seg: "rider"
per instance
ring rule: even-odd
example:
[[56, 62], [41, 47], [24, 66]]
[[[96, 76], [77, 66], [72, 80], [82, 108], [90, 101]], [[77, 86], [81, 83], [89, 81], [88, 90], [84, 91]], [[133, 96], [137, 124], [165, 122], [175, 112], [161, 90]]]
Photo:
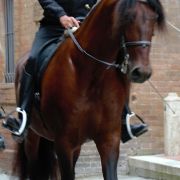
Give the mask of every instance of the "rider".
[[[40, 26], [38, 31], [36, 34], [30, 54], [30, 55], [22, 75], [20, 93], [21, 96], [18, 104], [20, 108], [16, 108], [19, 113], [19, 118], [17, 119], [13, 117], [9, 117], [4, 124], [4, 126], [12, 131], [13, 138], [14, 136], [18, 142], [22, 141], [27, 131], [26, 130], [30, 123], [30, 113], [32, 104], [33, 94], [33, 88], [34, 84], [33, 80], [35, 65], [36, 58], [40, 48], [48, 41], [53, 39], [58, 42], [63, 33], [65, 29], [75, 26], [75, 27], [79, 27], [79, 21], [74, 17], [85, 17], [93, 6], [96, 4], [97, 0], [82, 0], [84, 1], [76, 0], [68, 0], [70, 1], [62, 0], [38, 0], [44, 11], [44, 17], [40, 22]], [[134, 125], [130, 125], [131, 132], [134, 136], [138, 136], [142, 134], [147, 131], [147, 125], [144, 123]], [[122, 130], [123, 136], [122, 141], [125, 142], [132, 138], [129, 134], [128, 134], [125, 121], [123, 120]], [[25, 127], [21, 133], [18, 133], [22, 125], [24, 115], [27, 116], [27, 123], [24, 125]], [[128, 112], [129, 113], [127, 108], [124, 108], [124, 115], [122, 119], [126, 119], [125, 118]]]

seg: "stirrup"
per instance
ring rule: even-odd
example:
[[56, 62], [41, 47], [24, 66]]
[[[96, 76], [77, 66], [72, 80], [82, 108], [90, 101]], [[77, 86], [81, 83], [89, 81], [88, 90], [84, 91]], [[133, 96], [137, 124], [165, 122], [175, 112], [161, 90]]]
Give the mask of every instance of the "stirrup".
[[131, 112], [131, 114], [128, 113], [126, 116], [126, 123], [127, 131], [129, 135], [131, 138], [132, 139], [136, 139], [137, 137], [133, 135], [131, 128], [130, 124], [131, 126], [130, 121], [130, 119], [136, 115], [134, 112]]
[[[25, 111], [26, 110], [22, 110], [20, 109], [22, 108], [18, 107], [17, 106], [16, 111], [21, 114], [22, 118], [22, 120], [19, 130], [15, 131], [9, 129], [10, 132], [15, 135], [20, 136], [24, 131], [26, 126], [27, 120], [27, 115]], [[4, 120], [3, 119], [3, 124], [6, 125], [6, 121]]]
[[22, 122], [20, 127], [18, 131], [13, 132], [13, 134], [20, 136], [24, 131], [26, 126], [27, 120], [27, 115], [25, 111], [26, 110], [21, 110], [21, 108], [17, 107], [16, 110], [18, 113], [22, 114]]
[[131, 126], [130, 121], [131, 118], [135, 116], [136, 118], [140, 120], [142, 124], [145, 124], [144, 120], [138, 115], [136, 113], [132, 112], [128, 113], [127, 112], [126, 119], [126, 125], [127, 131], [129, 135], [131, 138], [131, 139], [135, 139], [138, 137], [134, 135], [133, 135]]

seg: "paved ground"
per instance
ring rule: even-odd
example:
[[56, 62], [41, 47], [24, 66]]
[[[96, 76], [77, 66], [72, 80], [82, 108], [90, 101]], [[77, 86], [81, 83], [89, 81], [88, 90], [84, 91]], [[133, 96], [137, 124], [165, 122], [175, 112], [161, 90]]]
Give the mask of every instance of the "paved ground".
[[[139, 177], [131, 176], [125, 175], [127, 176], [118, 176], [118, 179], [121, 180], [147, 180], [147, 179]], [[103, 180], [103, 178], [99, 176], [100, 177], [95, 177], [81, 178], [76, 179], [78, 180]], [[148, 180], [150, 180], [149, 178]]]
[[[118, 179], [121, 180], [147, 180], [147, 179], [139, 177], [130, 176], [126, 175], [128, 176], [119, 176]], [[75, 180], [103, 180], [101, 176], [93, 176], [95, 177], [82, 178], [78, 178]], [[1, 174], [0, 176], [0, 180], [17, 180], [17, 178], [11, 178], [8, 176], [4, 174]], [[148, 180], [150, 180], [149, 178]]]

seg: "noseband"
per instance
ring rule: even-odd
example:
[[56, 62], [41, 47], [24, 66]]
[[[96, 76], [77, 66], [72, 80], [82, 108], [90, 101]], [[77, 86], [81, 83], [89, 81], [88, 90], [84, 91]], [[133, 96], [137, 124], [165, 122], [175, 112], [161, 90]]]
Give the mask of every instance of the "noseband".
[[151, 46], [151, 41], [141, 40], [143, 41], [130, 41], [126, 42], [124, 36], [122, 36], [121, 48], [123, 49], [124, 55], [124, 59], [122, 63], [121, 64], [121, 68], [120, 68], [122, 73], [125, 74], [127, 73], [128, 63], [129, 65], [129, 60], [130, 56], [127, 50], [127, 48], [133, 47], [140, 46], [143, 48], [145, 48]]
[[135, 41], [129, 42], [125, 42], [125, 46], [127, 47], [138, 46], [143, 46], [141, 47], [145, 48], [151, 45], [151, 41], [147, 41], [143, 40], [141, 41]]

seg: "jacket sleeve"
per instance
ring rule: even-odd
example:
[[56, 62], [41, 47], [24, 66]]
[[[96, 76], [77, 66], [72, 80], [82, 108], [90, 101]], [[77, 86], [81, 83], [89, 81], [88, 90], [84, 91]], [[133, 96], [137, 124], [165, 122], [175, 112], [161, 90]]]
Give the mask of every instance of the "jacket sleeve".
[[66, 13], [63, 8], [64, 7], [62, 7], [54, 0], [38, 0], [40, 4], [44, 10], [46, 12], [50, 14], [52, 14], [50, 15], [56, 18], [58, 18], [64, 15], [66, 15]]

